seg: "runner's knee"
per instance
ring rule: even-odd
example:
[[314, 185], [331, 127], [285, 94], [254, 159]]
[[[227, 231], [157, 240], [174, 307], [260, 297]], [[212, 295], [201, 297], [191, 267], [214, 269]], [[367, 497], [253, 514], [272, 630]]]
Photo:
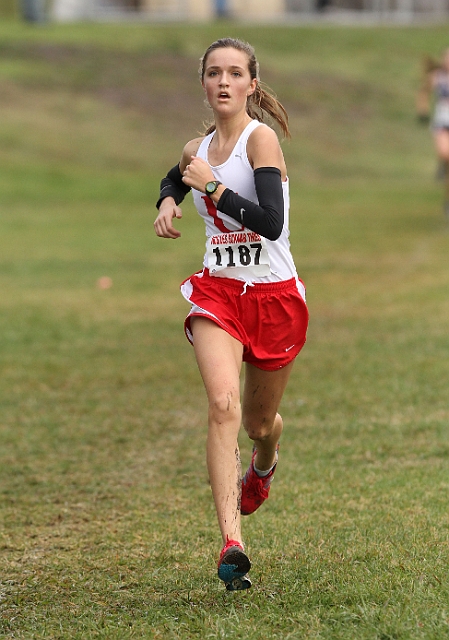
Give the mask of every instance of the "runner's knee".
[[209, 423], [222, 424], [238, 420], [240, 424], [241, 411], [239, 394], [231, 391], [224, 391], [209, 399]]
[[263, 440], [270, 437], [274, 427], [274, 420], [272, 417], [264, 416], [244, 416], [243, 423], [245, 430], [251, 440]]
[[250, 439], [262, 441], [275, 435], [278, 440], [283, 430], [283, 421], [281, 415], [277, 412], [273, 415], [251, 415], [243, 413], [243, 425]]

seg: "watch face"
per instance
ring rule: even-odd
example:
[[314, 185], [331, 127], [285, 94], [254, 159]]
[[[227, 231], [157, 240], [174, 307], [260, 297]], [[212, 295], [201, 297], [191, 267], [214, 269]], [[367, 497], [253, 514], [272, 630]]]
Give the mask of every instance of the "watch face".
[[217, 187], [215, 182], [208, 182], [206, 185], [206, 192], [210, 194], [214, 193]]

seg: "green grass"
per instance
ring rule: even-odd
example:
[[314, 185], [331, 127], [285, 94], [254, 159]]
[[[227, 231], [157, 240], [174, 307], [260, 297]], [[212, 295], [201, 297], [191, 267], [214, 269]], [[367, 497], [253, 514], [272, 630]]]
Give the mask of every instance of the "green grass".
[[[441, 211], [441, 186], [434, 181], [435, 163], [429, 132], [415, 122], [414, 101], [423, 53], [437, 54], [446, 46], [447, 26], [412, 28], [266, 27], [246, 25], [27, 25], [0, 22], [0, 74], [2, 89], [0, 128], [0, 549], [0, 638], [143, 638], [187, 640], [191, 638], [408, 640], [449, 638], [448, 394], [449, 364], [448, 235]], [[198, 58], [215, 37], [231, 34], [249, 39], [257, 47], [263, 78], [278, 94], [290, 112], [293, 141], [283, 143], [292, 185], [292, 245], [299, 273], [306, 283], [312, 323], [282, 405], [285, 424], [279, 468], [269, 502], [243, 524], [246, 543], [252, 559], [254, 590], [228, 594], [216, 578], [215, 565], [220, 543], [205, 465], [206, 405], [200, 377], [181, 327], [187, 306], [178, 292], [178, 282], [200, 267], [205, 235], [190, 200], [185, 203], [180, 241], [156, 239], [152, 229], [160, 177], [178, 160], [184, 142], [195, 136], [207, 114], [197, 79]], [[241, 434], [243, 463], [249, 460], [250, 442]], [[101, 276], [113, 278], [110, 290], [97, 288]]]

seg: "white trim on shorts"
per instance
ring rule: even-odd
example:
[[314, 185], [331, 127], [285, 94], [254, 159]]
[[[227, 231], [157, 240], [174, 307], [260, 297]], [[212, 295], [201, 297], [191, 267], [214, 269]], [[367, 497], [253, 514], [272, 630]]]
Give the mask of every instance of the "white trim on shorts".
[[[222, 325], [216, 315], [206, 310], [195, 304], [192, 304], [192, 307], [187, 315], [186, 319], [191, 316], [196, 315], [207, 316], [214, 319], [221, 327]], [[188, 340], [193, 344], [194, 340], [193, 339], [193, 335], [189, 329], [186, 324], [185, 330]]]

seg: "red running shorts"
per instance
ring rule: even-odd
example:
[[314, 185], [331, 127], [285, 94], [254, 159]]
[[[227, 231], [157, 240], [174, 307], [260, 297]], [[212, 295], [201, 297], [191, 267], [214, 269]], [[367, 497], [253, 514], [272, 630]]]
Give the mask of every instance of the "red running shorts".
[[294, 279], [273, 283], [256, 283], [252, 285], [239, 280], [210, 276], [208, 270], [204, 270], [190, 277], [181, 284], [181, 293], [192, 304], [192, 308], [185, 321], [185, 332], [189, 341], [193, 344], [193, 338], [190, 321], [192, 317], [207, 317], [243, 344], [243, 361], [264, 370], [271, 371], [281, 369], [295, 359], [305, 343], [308, 323], [308, 310], [304, 299], [300, 292], [303, 283]]

